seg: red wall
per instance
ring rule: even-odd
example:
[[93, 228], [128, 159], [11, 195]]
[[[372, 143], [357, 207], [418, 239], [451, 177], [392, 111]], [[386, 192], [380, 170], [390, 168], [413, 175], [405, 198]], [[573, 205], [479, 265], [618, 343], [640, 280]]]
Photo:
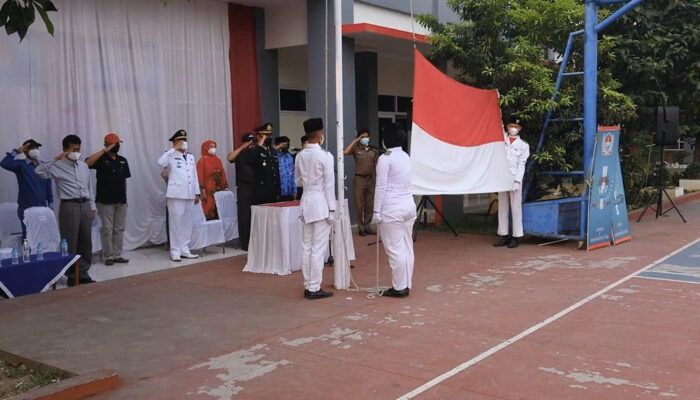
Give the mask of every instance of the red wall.
[[230, 60], [232, 95], [232, 107], [234, 143], [236, 147], [240, 144], [242, 135], [250, 131], [261, 124], [259, 84], [255, 29], [253, 8], [235, 4], [229, 4]]

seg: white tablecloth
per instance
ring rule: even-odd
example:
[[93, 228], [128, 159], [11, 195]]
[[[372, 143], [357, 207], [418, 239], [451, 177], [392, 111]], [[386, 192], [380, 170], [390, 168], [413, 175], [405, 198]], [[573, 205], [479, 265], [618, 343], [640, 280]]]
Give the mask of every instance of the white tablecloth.
[[[286, 275], [301, 269], [302, 265], [302, 223], [300, 219], [300, 208], [298, 200], [290, 202], [253, 206], [251, 214], [251, 231], [247, 261], [244, 271], [250, 272]], [[347, 254], [350, 260], [354, 260], [355, 256], [348, 211], [348, 203], [346, 198], [343, 228], [345, 232], [344, 236]]]

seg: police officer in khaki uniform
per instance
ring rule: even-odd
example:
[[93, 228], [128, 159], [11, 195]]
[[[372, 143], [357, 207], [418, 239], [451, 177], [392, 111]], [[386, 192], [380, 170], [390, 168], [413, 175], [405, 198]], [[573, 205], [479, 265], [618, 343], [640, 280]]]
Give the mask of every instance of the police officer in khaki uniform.
[[379, 153], [377, 150], [369, 145], [369, 131], [366, 129], [360, 129], [356, 137], [344, 150], [344, 155], [353, 155], [355, 162], [355, 172], [353, 182], [353, 191], [358, 229], [360, 236], [371, 235], [377, 234], [370, 229], [373, 212], [374, 195], [375, 187], [375, 171]]

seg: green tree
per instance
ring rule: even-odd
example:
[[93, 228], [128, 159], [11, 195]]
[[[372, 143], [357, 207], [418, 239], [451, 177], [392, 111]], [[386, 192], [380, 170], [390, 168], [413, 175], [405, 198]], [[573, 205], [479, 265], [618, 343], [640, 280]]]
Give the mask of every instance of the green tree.
[[50, 0], [6, 0], [0, 8], [0, 27], [4, 26], [7, 34], [10, 35], [17, 33], [21, 40], [24, 38], [30, 26], [35, 22], [37, 13], [43, 21], [49, 33], [53, 35], [54, 31], [54, 27], [47, 13], [58, 11]]
[[[458, 72], [460, 81], [472, 86], [499, 90], [504, 118], [511, 116], [522, 120], [524, 128], [522, 134], [534, 147], [547, 111], [552, 110], [555, 117], [582, 117], [583, 80], [579, 78], [566, 78], [556, 101], [551, 100], [556, 76], [569, 33], [583, 28], [584, 6], [580, 0], [447, 0], [448, 5], [460, 18], [462, 22], [442, 24], [432, 15], [421, 15], [417, 18], [422, 25], [432, 30], [429, 41], [434, 47], [428, 56], [432, 59], [449, 60]], [[544, 150], [533, 157], [539, 162], [539, 168], [565, 170], [581, 168], [582, 128], [581, 124], [551, 124]], [[635, 116], [635, 107], [630, 98], [620, 91], [621, 85], [608, 65], [599, 69], [599, 120], [601, 124], [621, 123]], [[570, 71], [582, 71], [583, 45], [581, 38], [575, 41], [568, 64]], [[599, 45], [600, 59], [609, 59], [615, 56], [616, 38], [611, 36], [602, 36]], [[610, 13], [602, 10], [601, 18]]]

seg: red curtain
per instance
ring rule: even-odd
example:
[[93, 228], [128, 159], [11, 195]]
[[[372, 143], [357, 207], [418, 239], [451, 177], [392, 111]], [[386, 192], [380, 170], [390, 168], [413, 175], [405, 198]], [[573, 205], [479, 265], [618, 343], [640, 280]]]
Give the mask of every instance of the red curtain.
[[240, 144], [242, 135], [260, 125], [261, 118], [258, 69], [254, 15], [252, 7], [235, 4], [229, 4], [230, 60], [232, 95], [232, 110], [234, 143], [236, 147]]

